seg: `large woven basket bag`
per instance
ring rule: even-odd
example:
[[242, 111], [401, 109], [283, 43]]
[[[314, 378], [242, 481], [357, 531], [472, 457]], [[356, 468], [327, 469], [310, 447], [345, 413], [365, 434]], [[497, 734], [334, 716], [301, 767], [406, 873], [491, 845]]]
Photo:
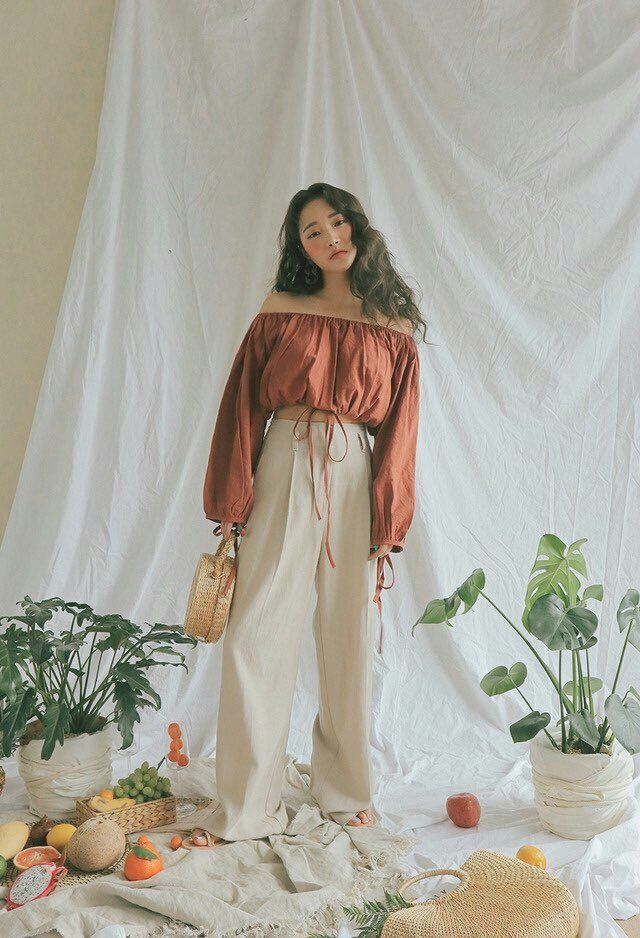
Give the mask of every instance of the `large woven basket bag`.
[[[222, 635], [228, 619], [233, 595], [238, 564], [238, 550], [239, 534], [232, 534], [221, 540], [215, 554], [202, 553], [192, 582], [186, 610], [184, 626], [186, 633], [204, 642], [216, 643]], [[219, 524], [213, 531], [214, 535], [222, 534], [222, 529]], [[233, 560], [229, 555], [229, 550], [233, 546], [234, 552]]]
[[541, 869], [519, 860], [488, 850], [477, 850], [472, 853], [460, 868], [431, 870], [404, 880], [396, 892], [400, 894], [418, 880], [447, 873], [459, 877], [461, 886], [446, 894], [426, 901], [416, 900], [411, 907], [390, 912], [380, 932], [381, 938], [577, 938], [579, 930], [579, 913], [576, 901], [565, 885]]

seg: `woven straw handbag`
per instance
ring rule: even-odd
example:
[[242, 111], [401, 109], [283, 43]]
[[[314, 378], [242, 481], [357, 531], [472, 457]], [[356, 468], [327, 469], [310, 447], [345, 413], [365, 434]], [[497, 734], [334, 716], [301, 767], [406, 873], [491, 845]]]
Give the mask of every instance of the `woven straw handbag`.
[[[186, 610], [184, 626], [186, 633], [204, 642], [215, 643], [220, 639], [227, 623], [233, 595], [238, 564], [238, 552], [239, 534], [232, 534], [222, 539], [215, 553], [202, 553], [192, 582]], [[213, 531], [215, 536], [223, 532], [219, 524]], [[232, 545], [234, 550], [233, 560], [229, 555], [229, 550]]]
[[411, 907], [390, 912], [380, 932], [381, 938], [577, 938], [579, 929], [579, 913], [576, 901], [565, 885], [541, 869], [519, 860], [488, 850], [478, 850], [473, 852], [460, 868], [431, 870], [404, 880], [396, 892], [400, 894], [418, 880], [447, 873], [459, 878], [462, 885], [447, 894], [425, 901], [417, 900]]

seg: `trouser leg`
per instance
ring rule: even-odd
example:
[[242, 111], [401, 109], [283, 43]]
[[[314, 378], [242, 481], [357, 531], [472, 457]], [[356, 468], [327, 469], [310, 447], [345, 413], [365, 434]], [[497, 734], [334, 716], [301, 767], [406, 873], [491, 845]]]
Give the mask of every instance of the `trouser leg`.
[[292, 435], [293, 421], [274, 419], [267, 430], [254, 477], [254, 502], [247, 530], [239, 548], [237, 580], [223, 641], [219, 712], [217, 726], [216, 763], [217, 808], [200, 825], [219, 837], [229, 840], [259, 838], [283, 832], [289, 820], [281, 793], [290, 720], [302, 631], [309, 607], [322, 531], [313, 522], [306, 447]]
[[349, 445], [345, 461], [331, 464], [331, 546], [336, 566], [332, 568], [324, 551], [320, 554], [316, 576], [318, 599], [313, 621], [313, 629], [317, 652], [319, 683], [319, 709], [312, 730], [311, 792], [323, 812], [342, 825], [357, 812], [372, 806], [373, 784], [369, 738], [372, 709], [372, 679], [373, 655], [378, 612], [373, 600], [376, 577], [376, 561], [369, 561], [371, 518], [371, 451], [363, 425], [347, 425]]

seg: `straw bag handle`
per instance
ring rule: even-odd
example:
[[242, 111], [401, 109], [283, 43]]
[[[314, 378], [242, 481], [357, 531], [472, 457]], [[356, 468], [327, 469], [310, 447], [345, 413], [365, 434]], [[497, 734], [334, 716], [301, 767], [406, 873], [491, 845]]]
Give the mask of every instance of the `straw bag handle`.
[[[245, 535], [244, 528], [239, 534], [236, 532], [222, 538], [215, 553], [213, 562], [214, 570], [213, 575], [219, 575], [223, 563], [228, 553], [229, 545], [233, 543], [234, 555], [231, 571], [224, 588], [221, 594], [226, 595], [236, 577], [238, 564], [238, 550], [240, 537]], [[212, 533], [216, 536], [223, 534], [221, 524], [217, 524]]]
[[[460, 892], [468, 887], [470, 880], [469, 874], [465, 869], [458, 868], [456, 869], [436, 869], [422, 872], [414, 876], [403, 881], [396, 891], [398, 895], [403, 896], [404, 890], [417, 881], [428, 878], [447, 874], [455, 876], [461, 880], [461, 884], [455, 891]], [[417, 904], [424, 901], [418, 899], [414, 900], [406, 899], [412, 904]], [[438, 898], [448, 898], [448, 895], [446, 895]], [[428, 901], [439, 901], [437, 899]]]

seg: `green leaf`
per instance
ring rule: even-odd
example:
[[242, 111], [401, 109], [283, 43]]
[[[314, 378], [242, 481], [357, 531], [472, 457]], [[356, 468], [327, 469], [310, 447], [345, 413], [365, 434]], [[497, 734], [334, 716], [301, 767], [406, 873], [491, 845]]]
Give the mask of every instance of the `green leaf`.
[[415, 627], [420, 624], [439, 624], [446, 623], [451, 626], [450, 620], [458, 613], [460, 606], [464, 604], [463, 614], [469, 611], [476, 601], [480, 591], [485, 586], [485, 576], [482, 568], [477, 568], [471, 574], [449, 597], [431, 600], [427, 605], [422, 615], [412, 627], [412, 634], [414, 634]]
[[28, 721], [32, 718], [36, 699], [35, 689], [31, 688], [26, 689], [21, 687], [17, 691], [13, 702], [5, 709], [0, 725], [2, 752], [4, 756], [10, 756], [17, 744], [19, 738], [24, 733]]
[[115, 682], [113, 689], [113, 695], [115, 703], [114, 712], [114, 717], [123, 740], [123, 744], [119, 749], [125, 749], [131, 746], [133, 742], [133, 730], [135, 723], [140, 722], [138, 707], [139, 703], [135, 692], [126, 682]]
[[28, 644], [32, 662], [36, 666], [40, 666], [50, 660], [53, 654], [51, 642], [51, 631], [31, 631], [28, 637]]
[[564, 602], [556, 595], [552, 593], [539, 596], [530, 608], [527, 624], [527, 630], [552, 650], [573, 649], [580, 646], [593, 635], [598, 623], [595, 613], [579, 605], [566, 608]]
[[603, 586], [599, 584], [589, 586], [584, 590], [582, 598], [583, 602], [589, 599], [595, 599], [598, 601], [602, 601], [603, 597]]
[[514, 689], [522, 685], [526, 679], [527, 671], [525, 664], [517, 661], [509, 670], [504, 666], [499, 666], [493, 669], [484, 676], [480, 683], [481, 689], [489, 696], [496, 696]]
[[637, 590], [629, 588], [623, 597], [620, 603], [616, 614], [620, 632], [624, 631], [630, 627], [628, 642], [640, 650], [640, 596]]
[[618, 694], [611, 694], [606, 700], [604, 706], [606, 715], [614, 735], [625, 748], [632, 754], [640, 751], [640, 702], [632, 697], [623, 702]]
[[[592, 695], [603, 687], [603, 681], [595, 677], [590, 678], [583, 676], [582, 683], [585, 690], [585, 694], [589, 695], [589, 687], [590, 687]], [[562, 688], [564, 692], [568, 695], [573, 693], [573, 681], [568, 681]], [[579, 679], [576, 683], [580, 684]]]
[[570, 592], [576, 595], [580, 586], [580, 581], [574, 571], [586, 576], [586, 562], [579, 549], [582, 544], [586, 542], [586, 538], [573, 542], [568, 548], [561, 539], [551, 534], [544, 534], [539, 541], [536, 559], [532, 568], [525, 598], [525, 606], [522, 617], [522, 623], [527, 627], [529, 613], [536, 600], [543, 595], [555, 593], [567, 604]]
[[536, 736], [538, 732], [549, 724], [551, 718], [549, 713], [541, 713], [537, 711], [533, 711], [510, 726], [510, 731], [512, 738], [515, 743], [528, 741]]
[[595, 749], [599, 741], [599, 733], [594, 720], [590, 713], [589, 709], [586, 708], [577, 712], [569, 714], [568, 718], [571, 728], [577, 737], [582, 740]]
[[155, 709], [159, 710], [161, 706], [161, 698], [153, 689], [146, 675], [135, 666], [128, 662], [121, 662], [113, 668], [112, 675], [116, 680], [125, 682], [132, 688], [141, 692], [154, 701]]
[[48, 706], [44, 715], [44, 741], [41, 753], [41, 758], [46, 761], [50, 758], [55, 748], [56, 742], [63, 744], [65, 734], [68, 730], [69, 724], [69, 711], [66, 703], [64, 701], [54, 703]]
[[485, 587], [485, 576], [484, 571], [480, 568], [476, 568], [471, 574], [457, 589], [457, 594], [465, 605], [464, 614], [474, 605], [480, 592]]
[[140, 844], [136, 844], [130, 849], [136, 857], [143, 859], [154, 860], [158, 860], [158, 855], [152, 851]]

